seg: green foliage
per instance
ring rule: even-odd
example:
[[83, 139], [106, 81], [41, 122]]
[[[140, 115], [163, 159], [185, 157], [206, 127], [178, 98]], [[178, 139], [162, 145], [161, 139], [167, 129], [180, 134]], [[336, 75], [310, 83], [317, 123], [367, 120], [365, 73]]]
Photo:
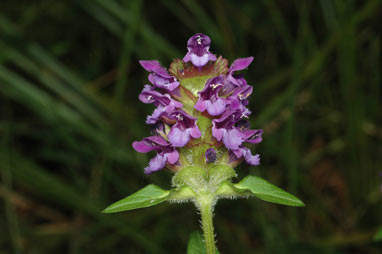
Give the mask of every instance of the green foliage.
[[[206, 253], [205, 249], [205, 245], [203, 241], [203, 237], [201, 233], [198, 231], [193, 231], [190, 235], [188, 243], [187, 252], [187, 254], [204, 254]], [[216, 251], [217, 254], [220, 252]]]
[[238, 183], [233, 185], [233, 187], [241, 191], [245, 191], [249, 192], [260, 199], [270, 202], [280, 204], [292, 206], [304, 206], [304, 203], [296, 197], [277, 187], [271, 184], [265, 180], [259, 177], [250, 175], [246, 177]]
[[170, 193], [171, 192], [162, 189], [155, 185], [151, 184], [147, 186], [136, 192], [121, 200], [116, 202], [104, 209], [103, 213], [112, 213], [125, 211], [153, 206], [166, 201]]
[[382, 242], [382, 227], [379, 227], [379, 228], [375, 234], [374, 235], [374, 241], [377, 242]]
[[199, 231], [195, 231], [190, 234], [189, 242], [188, 240], [187, 254], [202, 254], [206, 252], [205, 249], [205, 245], [203, 241], [203, 237], [201, 233]]

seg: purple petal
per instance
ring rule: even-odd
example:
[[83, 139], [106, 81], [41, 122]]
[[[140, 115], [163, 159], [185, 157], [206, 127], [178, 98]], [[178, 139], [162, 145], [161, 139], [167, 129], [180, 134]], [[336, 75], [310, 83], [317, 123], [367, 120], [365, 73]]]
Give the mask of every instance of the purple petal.
[[195, 138], [199, 138], [201, 135], [201, 133], [197, 125], [196, 126], [196, 123], [194, 127], [189, 129], [191, 131], [189, 132], [192, 137]]
[[207, 111], [210, 115], [215, 116], [222, 114], [224, 112], [226, 105], [226, 104], [223, 99], [219, 99], [212, 103], [210, 100], [204, 101], [206, 102], [207, 110]]
[[157, 87], [166, 89], [171, 91], [175, 89], [179, 86], [179, 84], [174, 77], [170, 76], [164, 68], [160, 68], [162, 69], [157, 69], [156, 68], [155, 73], [150, 74], [148, 78], [150, 82], [156, 86]]
[[165, 85], [166, 89], [170, 90], [168, 91], [172, 91], [174, 90], [179, 86], [179, 82], [175, 81], [170, 83], [169, 83]]
[[223, 138], [223, 142], [226, 147], [231, 150], [235, 150], [239, 148], [239, 147], [243, 142], [244, 141], [241, 132], [235, 129], [230, 129], [232, 130], [227, 131]]
[[249, 85], [244, 85], [240, 86], [234, 90], [232, 95], [227, 98], [230, 99], [236, 98], [241, 101], [242, 101], [248, 98], [252, 92], [253, 91], [253, 87]]
[[146, 104], [153, 103], [155, 102], [155, 96], [160, 96], [158, 97], [164, 96], [158, 92], [153, 90], [153, 87], [149, 85], [145, 85], [142, 91], [139, 95], [139, 100]]
[[243, 133], [246, 135], [245, 141], [249, 143], [256, 144], [261, 142], [262, 140], [262, 138], [263, 130], [248, 130]]
[[189, 52], [184, 56], [183, 60], [184, 62], [188, 62], [191, 61], [191, 53]]
[[222, 128], [218, 129], [214, 127], [212, 129], [212, 134], [218, 141], [222, 141], [221, 140], [225, 134], [226, 134], [227, 130]]
[[228, 99], [230, 102], [230, 110], [235, 110], [239, 108], [241, 104], [240, 105], [240, 101], [236, 98], [230, 98]]
[[151, 136], [144, 139], [145, 140], [146, 140], [154, 143], [161, 146], [168, 146], [169, 144], [163, 137], [159, 136]]
[[172, 127], [172, 128], [168, 135], [169, 140], [172, 145], [176, 147], [182, 147], [186, 145], [190, 139], [190, 129], [187, 129], [183, 131], [178, 128], [174, 127]]
[[208, 53], [208, 57], [210, 61], [216, 61], [216, 59], [217, 59], [215, 55], [209, 52]]
[[241, 58], [235, 60], [231, 66], [229, 70], [229, 73], [231, 73], [235, 71], [243, 70], [249, 66], [253, 60], [254, 59], [251, 55], [251, 57]]
[[167, 160], [170, 164], [174, 164], [178, 161], [179, 157], [179, 154], [177, 150], [175, 148], [174, 151], [170, 153], [167, 153]]
[[158, 122], [159, 120], [159, 119], [166, 110], [166, 107], [158, 106], [153, 112], [150, 116], [147, 117], [146, 123], [149, 124], [154, 124]]
[[183, 104], [177, 101], [173, 100], [171, 100], [170, 104], [167, 106], [166, 107], [165, 111], [167, 112], [165, 113], [171, 114], [176, 108], [180, 108], [183, 107]]
[[140, 60], [139, 62], [144, 69], [150, 72], [151, 72], [156, 69], [161, 67], [159, 62], [156, 60]]
[[189, 39], [187, 42], [187, 48], [194, 48], [199, 46], [204, 48], [205, 47], [209, 47], [211, 42], [211, 41], [210, 37], [206, 35], [201, 33], [198, 33], [189, 38]]
[[[158, 61], [154, 60], [141, 60], [139, 62], [144, 69], [150, 72], [152, 72], [161, 77], [166, 79], [173, 78], [167, 71], [164, 67], [162, 67]], [[150, 80], [150, 76], [152, 76], [153, 75], [148, 75]]]
[[209, 55], [207, 54], [205, 54], [201, 56], [195, 55], [197, 54], [191, 54], [191, 62], [192, 62], [194, 66], [201, 67], [207, 64], [209, 60]]
[[150, 174], [153, 172], [157, 171], [161, 169], [165, 166], [167, 160], [167, 156], [165, 155], [157, 154], [157, 156], [156, 156], [150, 160], [149, 164], [145, 169], [145, 174]]
[[199, 99], [195, 105], [194, 108], [199, 111], [202, 112], [204, 112], [205, 111], [207, 106], [206, 107], [206, 102], [201, 99]]
[[136, 141], [132, 143], [133, 148], [138, 152], [145, 153], [149, 152], [154, 150], [156, 148], [153, 145], [148, 142], [144, 140], [140, 141]]
[[251, 165], [256, 166], [260, 165], [260, 154], [252, 155], [250, 150], [247, 148], [242, 148], [243, 152], [243, 155], [246, 162]]
[[237, 158], [241, 158], [243, 155], [243, 149], [241, 148], [237, 149], [232, 151], [235, 155]]

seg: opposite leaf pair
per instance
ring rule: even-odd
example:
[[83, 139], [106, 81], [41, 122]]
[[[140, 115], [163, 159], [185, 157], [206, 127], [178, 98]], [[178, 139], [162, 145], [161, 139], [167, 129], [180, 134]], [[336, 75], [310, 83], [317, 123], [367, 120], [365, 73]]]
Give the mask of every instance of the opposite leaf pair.
[[[236, 184], [224, 183], [217, 192], [218, 197], [230, 196], [234, 197], [255, 196], [262, 200], [283, 205], [296, 206], [304, 206], [303, 202], [294, 196], [288, 193], [276, 186], [259, 177], [250, 175], [244, 178], [243, 180]], [[164, 190], [157, 186], [152, 184], [150, 184], [140, 190], [129, 196], [107, 207], [103, 212], [106, 213], [112, 213], [125, 211], [153, 206], [161, 203], [165, 201], [178, 202], [181, 200], [191, 200], [193, 197], [193, 191], [184, 187], [184, 189], [176, 190]]]

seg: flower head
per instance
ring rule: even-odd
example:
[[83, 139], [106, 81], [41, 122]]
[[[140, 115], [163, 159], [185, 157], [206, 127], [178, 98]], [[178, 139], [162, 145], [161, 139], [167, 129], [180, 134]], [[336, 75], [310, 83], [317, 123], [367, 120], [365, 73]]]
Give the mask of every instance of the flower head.
[[261, 143], [263, 130], [250, 130], [248, 119], [251, 113], [248, 107], [248, 99], [253, 91], [253, 87], [249, 85], [242, 75], [235, 73], [247, 68], [253, 60], [253, 57], [242, 58], [236, 59], [228, 69], [228, 60], [221, 57], [217, 57], [209, 51], [211, 40], [207, 35], [197, 33], [189, 39], [187, 45], [188, 51], [183, 60], [175, 58], [168, 71], [156, 60], [144, 60], [140, 61], [141, 66], [150, 73], [148, 78], [152, 85], [145, 85], [138, 98], [145, 104], [152, 104], [156, 107], [152, 114], [147, 117], [146, 123], [151, 126], [153, 136], [148, 137], [133, 143], [133, 147], [136, 151], [144, 153], [155, 151], [156, 155], [145, 169], [145, 173], [149, 174], [165, 167], [173, 171], [181, 170], [183, 166], [197, 165], [203, 167], [215, 164], [225, 164], [234, 166], [244, 160], [251, 165], [260, 165], [260, 154], [253, 155], [247, 145]]

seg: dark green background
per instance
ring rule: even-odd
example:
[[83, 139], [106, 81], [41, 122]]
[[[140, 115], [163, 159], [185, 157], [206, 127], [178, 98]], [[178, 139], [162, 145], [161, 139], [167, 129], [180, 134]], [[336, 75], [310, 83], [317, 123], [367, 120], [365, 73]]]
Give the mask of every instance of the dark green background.
[[246, 253], [378, 253], [382, 243], [374, 240], [375, 234], [381, 227], [382, 150], [381, 107], [381, 1], [324, 0], [318, 1], [244, 1], [224, 0], [204, 1], [78, 0], [57, 1], [43, 0], [1, 0], [0, 5], [0, 167], [1, 171], [0, 198], [0, 253], [58, 254], [63, 253], [185, 253], [189, 234], [199, 228], [199, 218], [192, 204], [162, 204], [158, 206], [114, 215], [100, 214], [105, 206], [130, 194], [151, 182], [168, 189], [171, 173], [163, 171], [148, 177], [142, 173], [151, 155], [140, 154], [131, 149], [131, 143], [149, 135], [149, 128], [144, 123], [146, 115], [152, 112], [153, 106], [139, 102], [138, 94], [147, 82], [147, 74], [138, 63], [138, 59], [157, 59], [167, 67], [173, 58], [182, 58], [186, 52], [186, 40], [196, 32], [206, 33], [212, 40], [211, 51], [232, 61], [237, 57], [254, 56], [254, 61], [245, 74], [254, 91], [250, 101], [252, 128], [264, 128], [264, 141], [251, 149], [262, 155], [262, 166], [256, 167], [241, 165], [237, 170], [239, 179], [250, 173], [261, 176], [301, 198], [308, 205], [303, 208], [290, 208], [253, 199], [243, 200], [222, 200], [217, 205], [214, 219], [219, 248], [223, 254]]

